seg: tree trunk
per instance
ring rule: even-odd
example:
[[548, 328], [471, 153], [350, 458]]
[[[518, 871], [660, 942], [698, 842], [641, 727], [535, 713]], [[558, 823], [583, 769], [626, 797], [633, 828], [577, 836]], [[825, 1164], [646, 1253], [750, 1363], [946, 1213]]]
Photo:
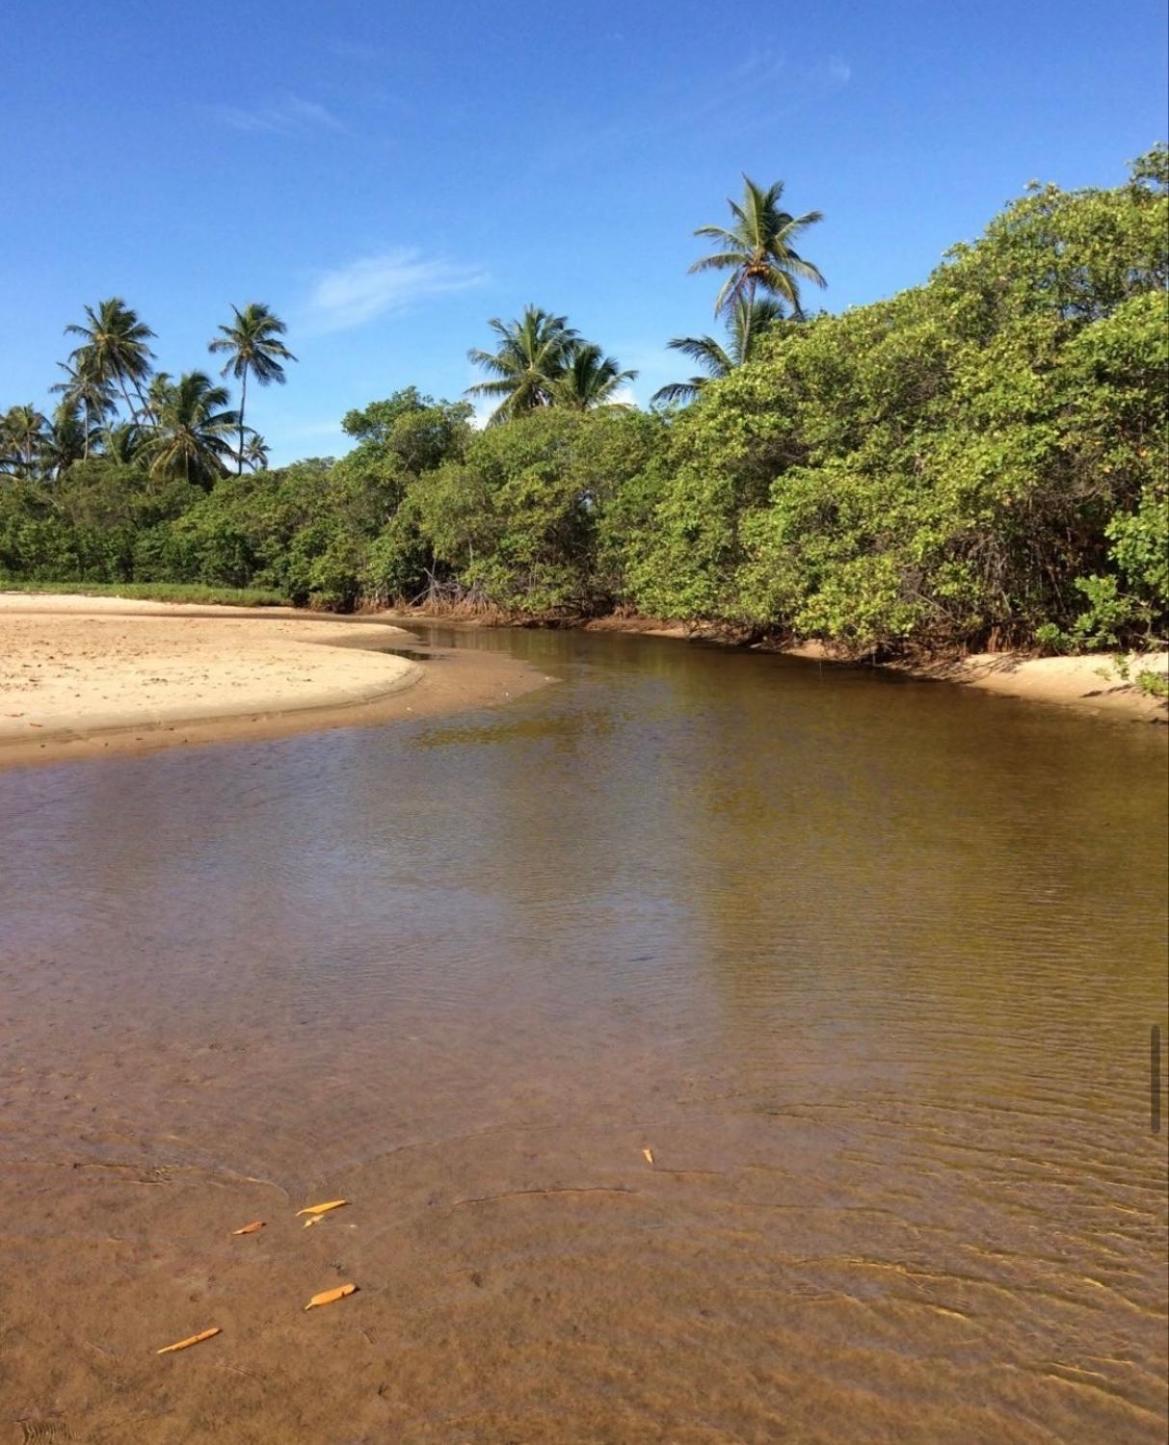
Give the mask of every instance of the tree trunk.
[[142, 409], [142, 414], [152, 417], [157, 422], [158, 419], [144, 395], [139, 384], [135, 381], [135, 392], [139, 399]]
[[246, 395], [248, 368], [245, 362], [242, 374], [239, 439], [238, 469], [237, 474], [242, 476], [244, 451]]
[[132, 423], [138, 422], [138, 414], [130, 400], [129, 394], [126, 386], [124, 376], [119, 373], [118, 382], [129, 413], [129, 418]]

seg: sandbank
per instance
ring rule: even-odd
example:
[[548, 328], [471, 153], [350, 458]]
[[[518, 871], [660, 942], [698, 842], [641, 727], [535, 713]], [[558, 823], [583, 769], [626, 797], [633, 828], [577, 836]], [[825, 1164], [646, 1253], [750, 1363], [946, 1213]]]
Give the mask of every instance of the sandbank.
[[322, 617], [293, 610], [210, 607], [79, 596], [0, 593], [0, 765], [33, 759], [250, 736], [273, 736], [300, 729], [366, 723], [502, 701], [544, 681], [522, 664], [492, 655], [456, 654], [429, 662], [394, 654], [386, 649], [413, 651], [421, 645], [405, 630], [376, 621]]

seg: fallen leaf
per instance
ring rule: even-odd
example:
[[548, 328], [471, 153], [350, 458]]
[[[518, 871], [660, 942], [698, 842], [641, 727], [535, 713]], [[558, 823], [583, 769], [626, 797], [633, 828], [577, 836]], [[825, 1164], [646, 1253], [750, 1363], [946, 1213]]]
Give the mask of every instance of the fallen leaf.
[[652, 1149], [648, 1147], [643, 1147], [641, 1151], [646, 1161], [652, 1166], [654, 1163], [654, 1155]]
[[320, 1216], [328, 1212], [347, 1205], [349, 1201], [345, 1199], [339, 1199], [303, 1208], [297, 1212], [297, 1217], [304, 1215]]
[[305, 1307], [306, 1311], [313, 1308], [327, 1305], [351, 1295], [357, 1291], [357, 1286], [351, 1282], [332, 1289], [319, 1293], [313, 1296]]
[[156, 1351], [157, 1355], [180, 1351], [214, 1337], [221, 1333], [221, 1327], [213, 1327]]
[[248, 1223], [242, 1227], [231, 1232], [233, 1236], [249, 1235], [257, 1232], [265, 1227], [265, 1221], [259, 1220]]

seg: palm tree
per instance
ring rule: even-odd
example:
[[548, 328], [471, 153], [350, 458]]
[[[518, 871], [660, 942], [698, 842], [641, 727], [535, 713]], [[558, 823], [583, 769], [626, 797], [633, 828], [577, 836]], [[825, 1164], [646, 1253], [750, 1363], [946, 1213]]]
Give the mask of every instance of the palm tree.
[[239, 411], [238, 471], [242, 473], [244, 463], [246, 394], [249, 371], [262, 386], [272, 383], [284, 384], [286, 377], [281, 361], [297, 360], [279, 339], [287, 330], [285, 324], [263, 303], [250, 303], [242, 311], [233, 305], [234, 323], [217, 328], [222, 334], [208, 344], [210, 352], [229, 352], [229, 358], [220, 375], [226, 376], [229, 372], [241, 382], [241, 404]]
[[132, 422], [125, 422], [118, 425], [106, 427], [97, 434], [102, 454], [106, 459], [122, 465], [133, 465], [140, 457], [149, 438], [149, 431], [139, 424]]
[[553, 403], [559, 405], [581, 411], [607, 407], [620, 407], [627, 404], [613, 401], [614, 396], [621, 386], [636, 379], [638, 373], [634, 370], [620, 370], [618, 361], [612, 356], [604, 356], [600, 347], [592, 343], [577, 343], [568, 351], [566, 368], [553, 386]]
[[58, 367], [66, 373], [66, 379], [53, 385], [49, 390], [62, 396], [62, 405], [84, 411], [84, 457], [88, 458], [90, 445], [100, 425], [114, 410], [116, 405], [111, 381], [100, 378], [93, 369], [92, 358], [87, 351], [74, 363], [58, 363]]
[[101, 383], [116, 384], [120, 389], [132, 419], [137, 420], [138, 414], [130, 400], [128, 386], [132, 384], [143, 411], [147, 408], [141, 387], [150, 374], [153, 356], [146, 343], [155, 335], [121, 299], [115, 297], [99, 303], [98, 308], [84, 307], [89, 325], [69, 325], [65, 333], [84, 337], [84, 343], [73, 352], [69, 359], [76, 370]]
[[668, 343], [669, 347], [681, 352], [702, 367], [707, 374], [692, 377], [689, 381], [668, 384], [659, 389], [651, 399], [654, 404], [693, 401], [710, 380], [723, 378], [756, 355], [758, 341], [784, 317], [783, 309], [780, 303], [771, 299], [759, 299], [749, 302], [742, 300], [736, 302], [727, 324], [728, 337], [725, 347], [711, 336], [673, 338]]
[[57, 481], [73, 463], [88, 458], [91, 436], [87, 417], [83, 422], [80, 406], [66, 399], [58, 405], [42, 434], [39, 449], [39, 460], [46, 476]]
[[242, 452], [242, 457], [245, 464], [253, 471], [267, 470], [269, 462], [269, 452], [268, 445], [264, 437], [250, 428]]
[[28, 476], [34, 469], [44, 438], [47, 422], [43, 414], [32, 404], [12, 406], [0, 419], [0, 462], [9, 473], [19, 476]]
[[706, 224], [693, 233], [716, 242], [716, 251], [691, 265], [690, 272], [714, 270], [730, 272], [715, 301], [716, 315], [743, 300], [751, 302], [760, 289], [786, 301], [797, 319], [802, 317], [798, 281], [803, 278], [823, 287], [826, 283], [817, 267], [797, 254], [791, 243], [804, 229], [824, 219], [818, 210], [796, 217], [779, 208], [785, 183], [777, 181], [765, 191], [744, 174], [744, 194], [742, 204], [727, 199], [734, 222], [730, 228]]
[[226, 388], [213, 383], [204, 372], [190, 372], [182, 375], [177, 382], [158, 389], [155, 397], [157, 425], [143, 447], [149, 459], [151, 476], [158, 478], [181, 478], [209, 489], [215, 480], [227, 474], [226, 459], [234, 456], [229, 438], [238, 427], [238, 413], [228, 408], [229, 394]]
[[571, 352], [578, 339], [577, 333], [567, 325], [567, 317], [557, 317], [529, 304], [519, 321], [508, 323], [494, 317], [488, 323], [501, 342], [495, 353], [475, 348], [467, 353], [471, 362], [494, 374], [495, 379], [477, 383], [468, 388], [468, 394], [503, 398], [489, 420], [489, 425], [494, 425], [531, 410], [552, 404], [558, 384], [565, 372]]

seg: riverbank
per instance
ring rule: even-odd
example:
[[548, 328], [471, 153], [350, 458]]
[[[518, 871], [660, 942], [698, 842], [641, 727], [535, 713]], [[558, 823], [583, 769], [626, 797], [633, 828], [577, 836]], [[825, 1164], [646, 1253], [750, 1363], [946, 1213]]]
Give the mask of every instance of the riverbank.
[[[1125, 655], [1123, 676], [1114, 654], [1096, 653], [1073, 656], [1040, 657], [1021, 652], [978, 653], [960, 657], [918, 657], [886, 661], [875, 666], [913, 678], [959, 684], [1000, 695], [1147, 722], [1169, 723], [1169, 700], [1145, 692], [1136, 681], [1142, 673], [1152, 673], [1169, 683], [1169, 651]], [[687, 624], [643, 616], [614, 614], [578, 624], [586, 631], [628, 633], [770, 651], [838, 667], [873, 666], [843, 656], [820, 641], [784, 645], [752, 644], [728, 629]], [[494, 616], [480, 619], [472, 615], [451, 617], [419, 609], [385, 614], [397, 622], [434, 621], [469, 626], [531, 625]]]
[[544, 679], [514, 660], [493, 655], [446, 657], [417, 650], [417, 639], [399, 627], [363, 619], [322, 618], [290, 609], [211, 607], [68, 595], [28, 595], [0, 593], [0, 763], [287, 733], [307, 728], [370, 724], [503, 701], [541, 684]]

